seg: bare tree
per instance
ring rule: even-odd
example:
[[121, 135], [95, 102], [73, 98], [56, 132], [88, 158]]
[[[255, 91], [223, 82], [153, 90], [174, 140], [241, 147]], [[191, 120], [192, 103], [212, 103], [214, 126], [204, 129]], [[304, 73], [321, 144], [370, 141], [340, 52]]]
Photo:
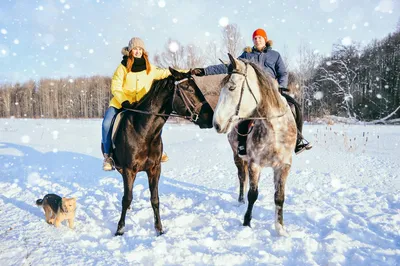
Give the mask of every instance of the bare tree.
[[217, 45], [216, 41], [212, 41], [207, 45], [205, 53], [206, 56], [205, 61], [207, 65], [214, 65], [219, 63], [219, 59], [221, 54], [221, 51], [219, 47], [217, 47]]
[[185, 52], [185, 48], [180, 43], [180, 42], [175, 40], [169, 39], [165, 45], [164, 46], [164, 50], [160, 54], [156, 53], [154, 57], [154, 63], [160, 67], [167, 68], [170, 66], [174, 68], [182, 69], [186, 68]]
[[222, 40], [224, 56], [226, 56], [226, 53], [230, 53], [232, 56], [237, 57], [240, 55], [244, 46], [243, 38], [242, 38], [239, 27], [235, 24], [228, 24], [227, 26], [222, 29]]
[[186, 46], [186, 67], [190, 69], [192, 68], [201, 67], [203, 66], [205, 62], [205, 58], [200, 48], [192, 44], [190, 44]]
[[[317, 87], [310, 81], [315, 74], [320, 63], [322, 59], [321, 55], [312, 51], [312, 49], [307, 44], [302, 44], [298, 49], [298, 58], [296, 63], [297, 67], [295, 71], [296, 81], [295, 86], [297, 90], [295, 90], [295, 96], [298, 100], [302, 108], [302, 112], [304, 113], [305, 108], [309, 109], [315, 99], [314, 97], [313, 97], [317, 90]], [[309, 113], [305, 114], [306, 119], [309, 119]]]
[[290, 68], [290, 58], [289, 60], [290, 56], [288, 46], [285, 44], [283, 48], [283, 51], [281, 53], [282, 58], [284, 63], [287, 70], [288, 72]]

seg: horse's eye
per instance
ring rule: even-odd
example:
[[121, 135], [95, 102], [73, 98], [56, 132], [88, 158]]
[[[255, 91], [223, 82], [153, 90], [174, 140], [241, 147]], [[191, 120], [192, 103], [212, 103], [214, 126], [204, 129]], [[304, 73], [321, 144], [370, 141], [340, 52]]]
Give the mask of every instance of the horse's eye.
[[231, 86], [228, 88], [230, 92], [231, 91], [232, 91], [236, 89], [236, 87], [235, 86]]

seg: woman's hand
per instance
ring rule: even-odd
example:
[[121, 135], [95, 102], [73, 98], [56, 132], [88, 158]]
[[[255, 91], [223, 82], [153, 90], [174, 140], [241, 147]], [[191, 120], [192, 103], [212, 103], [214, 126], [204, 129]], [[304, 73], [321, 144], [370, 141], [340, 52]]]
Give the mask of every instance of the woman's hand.
[[133, 109], [135, 106], [136, 105], [132, 103], [132, 104], [127, 100], [123, 102], [122, 101], [121, 106], [125, 109]]

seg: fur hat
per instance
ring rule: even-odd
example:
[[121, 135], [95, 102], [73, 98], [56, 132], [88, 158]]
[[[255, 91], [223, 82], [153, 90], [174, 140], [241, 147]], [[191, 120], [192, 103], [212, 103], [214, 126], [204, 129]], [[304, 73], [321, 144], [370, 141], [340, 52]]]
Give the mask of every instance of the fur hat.
[[129, 42], [127, 47], [123, 47], [121, 51], [122, 54], [128, 56], [129, 56], [129, 52], [135, 47], [139, 47], [143, 49], [143, 51], [146, 51], [144, 43], [141, 39], [137, 37], [133, 37]]
[[256, 36], [260, 36], [264, 38], [267, 43], [268, 40], [267, 35], [265, 31], [263, 29], [259, 28], [260, 29], [256, 29], [253, 34], [252, 37], [252, 39], [253, 41]]

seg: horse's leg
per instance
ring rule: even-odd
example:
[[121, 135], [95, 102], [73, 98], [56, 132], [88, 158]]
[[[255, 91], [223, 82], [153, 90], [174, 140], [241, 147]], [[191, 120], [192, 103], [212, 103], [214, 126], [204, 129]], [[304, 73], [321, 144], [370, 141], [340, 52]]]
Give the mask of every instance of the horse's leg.
[[159, 203], [158, 186], [161, 170], [161, 165], [160, 164], [156, 165], [147, 171], [149, 186], [150, 191], [151, 195], [151, 204], [153, 209], [154, 217], [154, 224], [156, 232], [158, 236], [162, 234], [163, 234], [162, 225], [159, 210]]
[[124, 195], [122, 199], [122, 210], [121, 217], [119, 221], [117, 231], [114, 235], [123, 235], [124, 232], [125, 222], [126, 213], [132, 201], [132, 190], [133, 186], [136, 176], [136, 172], [130, 169], [124, 168], [122, 171], [123, 175], [122, 173], [124, 184]]
[[291, 167], [289, 164], [285, 164], [280, 168], [274, 168], [274, 175], [275, 193], [274, 197], [276, 210], [275, 208], [275, 228], [278, 234], [282, 236], [288, 236], [288, 234], [284, 228], [283, 225], [283, 207], [285, 196], [285, 183]]
[[248, 193], [248, 207], [244, 218], [244, 222], [243, 225], [251, 227], [252, 212], [253, 206], [258, 197], [258, 185], [261, 168], [260, 166], [252, 162], [250, 162], [248, 167], [249, 171], [250, 187]]
[[238, 170], [238, 176], [240, 188], [239, 193], [239, 197], [238, 199], [239, 203], [245, 203], [244, 197], [244, 193], [246, 190], [247, 185], [248, 169], [248, 163], [241, 158], [239, 157], [237, 153], [234, 153], [234, 161], [236, 166]]

